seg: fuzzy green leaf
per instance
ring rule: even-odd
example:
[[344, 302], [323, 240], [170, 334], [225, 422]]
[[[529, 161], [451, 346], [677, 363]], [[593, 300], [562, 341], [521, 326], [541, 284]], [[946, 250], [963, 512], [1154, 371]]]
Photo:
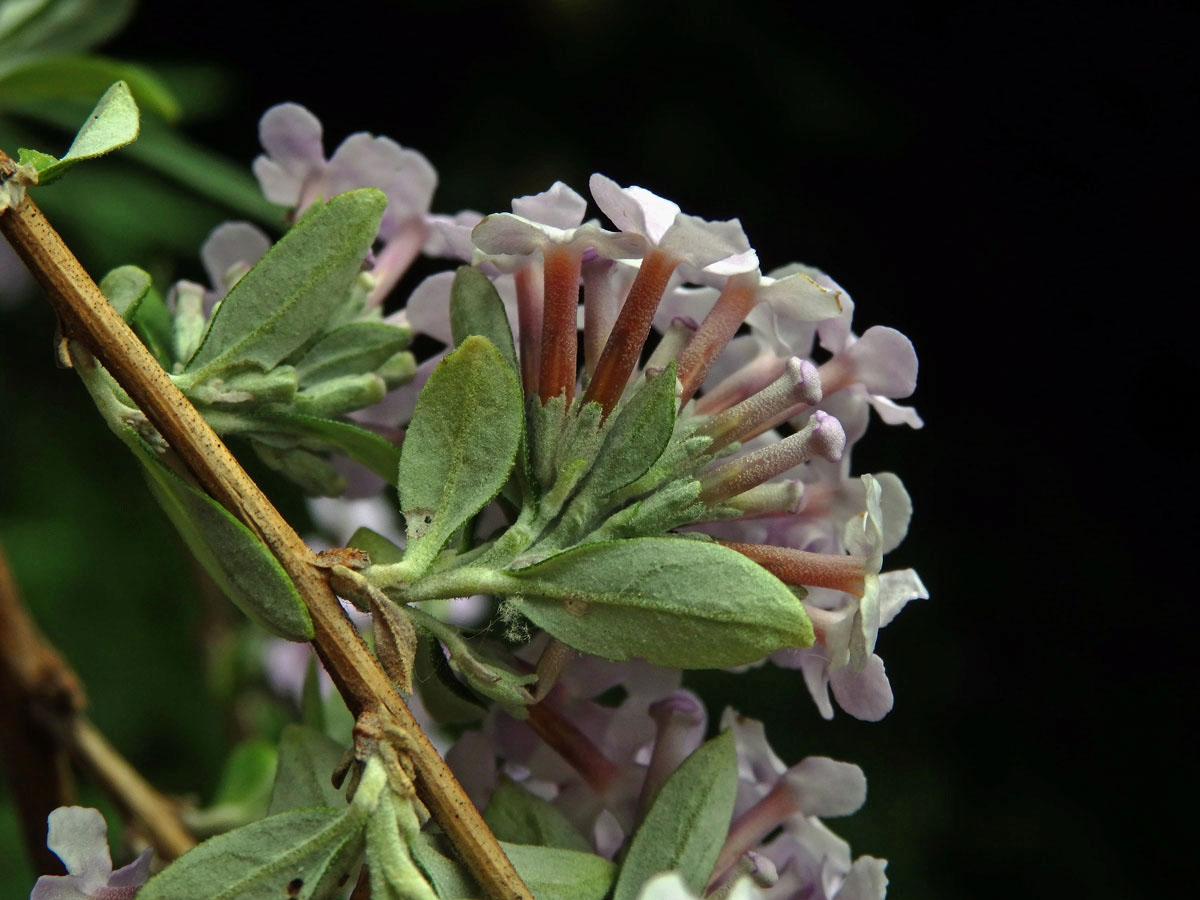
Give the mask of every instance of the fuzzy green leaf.
[[675, 422], [676, 394], [675, 363], [671, 362], [663, 371], [653, 376], [620, 408], [603, 444], [584, 490], [589, 496], [602, 496], [614, 493], [640, 478], [658, 460], [671, 438]]
[[366, 253], [375, 239], [386, 202], [385, 194], [375, 189], [360, 189], [340, 195], [323, 205], [319, 204], [297, 224], [233, 287], [218, 309], [200, 347], [184, 369], [194, 384], [224, 369], [255, 365], [266, 372], [315, 337], [352, 288]]
[[203, 898], [207, 900], [259, 900], [266, 897], [293, 897], [302, 900], [325, 900], [334, 896], [357, 865], [364, 847], [365, 817], [354, 808], [338, 811], [322, 807], [295, 810], [272, 816], [203, 842], [148, 881], [138, 893], [139, 900], [179, 900], [183, 898]]
[[479, 335], [487, 338], [495, 346], [514, 373], [519, 374], [519, 370], [511, 326], [503, 303], [492, 281], [480, 271], [470, 266], [462, 266], [457, 270], [451, 287], [450, 304], [451, 331], [456, 347], [472, 335]]
[[562, 813], [545, 800], [536, 796], [508, 778], [504, 778], [493, 792], [483, 818], [498, 839], [514, 843], [558, 848], [586, 852], [591, 849], [588, 843]]
[[97, 157], [130, 143], [136, 139], [140, 125], [139, 110], [125, 81], [117, 81], [104, 93], [88, 118], [80, 129], [67, 153], [58, 161], [39, 169], [39, 185], [50, 184], [78, 162]]
[[301, 725], [289, 724], [283, 729], [278, 750], [278, 764], [267, 813], [272, 815], [295, 809], [319, 806], [344, 809], [346, 805], [345, 796], [331, 784], [331, 775], [342, 758], [344, 748], [319, 730]]
[[225, 594], [250, 618], [274, 635], [293, 641], [309, 641], [314, 636], [311, 619], [298, 593], [279, 563], [257, 536], [208, 495], [194, 488], [159, 462], [153, 450], [139, 440], [128, 443], [142, 463], [150, 489], [197, 559]]
[[612, 862], [594, 854], [565, 849], [500, 842], [501, 846], [534, 896], [546, 900], [604, 900], [610, 891], [618, 869]]
[[151, 287], [151, 276], [141, 268], [131, 265], [125, 265], [112, 270], [104, 276], [99, 285], [102, 292], [117, 311], [128, 322], [133, 320], [143, 299]]
[[[536, 900], [603, 900], [610, 890], [617, 871], [613, 863], [592, 853], [549, 847], [525, 845], [501, 841], [500, 845]], [[449, 849], [445, 841], [423, 833], [410, 846], [412, 857], [431, 882], [441, 900], [459, 900], [483, 896], [482, 892], [466, 870], [456, 861], [449, 857]]]
[[453, 534], [497, 494], [511, 473], [523, 432], [522, 393], [515, 373], [506, 365], [499, 351], [485, 337], [471, 336], [437, 365], [419, 396], [401, 452], [397, 485], [407, 530], [406, 562], [416, 575], [425, 570]]
[[707, 884], [729, 829], [737, 790], [737, 761], [732, 732], [727, 731], [706, 743], [692, 753], [664, 784], [645, 818], [634, 835], [617, 880], [613, 900], [634, 900], [648, 879], [661, 872], [678, 871], [691, 891], [699, 897]]
[[377, 322], [357, 322], [340, 327], [322, 337], [295, 365], [296, 373], [302, 388], [341, 376], [374, 372], [394, 355], [408, 346], [412, 336], [411, 330]]
[[720, 668], [752, 663], [781, 648], [811, 646], [814, 633], [802, 603], [777, 578], [742, 555], [715, 543], [668, 537], [653, 537], [582, 545], [525, 568], [498, 573], [494, 592], [505, 594], [516, 609], [559, 640], [582, 651], [615, 661], [638, 656], [659, 665], [681, 668]]

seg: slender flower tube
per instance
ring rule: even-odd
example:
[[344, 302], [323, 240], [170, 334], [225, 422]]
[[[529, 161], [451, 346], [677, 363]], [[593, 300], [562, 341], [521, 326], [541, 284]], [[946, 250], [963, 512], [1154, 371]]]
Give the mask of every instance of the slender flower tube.
[[698, 269], [732, 258], [737, 260], [736, 267], [746, 271], [757, 267], [757, 258], [753, 253], [738, 221], [710, 222], [683, 214], [678, 206], [639, 187], [624, 188], [602, 175], [594, 174], [590, 181], [592, 194], [600, 208], [622, 232], [640, 235], [649, 245], [636, 278], [610, 334], [584, 398], [585, 402], [598, 402], [606, 417], [617, 404], [634, 369], [651, 327], [655, 313], [675, 269], [683, 262]]
[[836, 461], [840, 457], [845, 445], [845, 434], [839, 422], [833, 417], [818, 411], [803, 430], [785, 439], [724, 463], [704, 474], [701, 480], [700, 499], [707, 503], [714, 504], [742, 493], [799, 464], [816, 456]]
[[758, 430], [761, 425], [798, 403], [814, 405], [821, 400], [821, 382], [816, 367], [806, 360], [793, 357], [785, 363], [783, 373], [767, 387], [734, 406], [715, 415], [697, 430], [698, 435], [712, 438], [713, 442], [707, 449], [712, 453]]

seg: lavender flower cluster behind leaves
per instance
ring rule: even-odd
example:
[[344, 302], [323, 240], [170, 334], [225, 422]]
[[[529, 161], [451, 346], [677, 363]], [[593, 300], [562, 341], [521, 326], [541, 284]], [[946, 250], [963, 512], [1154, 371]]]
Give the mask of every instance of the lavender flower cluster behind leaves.
[[[859, 719], [880, 720], [894, 704], [876, 638], [906, 603], [927, 593], [912, 570], [882, 572], [883, 558], [907, 533], [911, 501], [894, 473], [852, 476], [849, 457], [874, 408], [884, 423], [921, 427], [916, 411], [894, 403], [915, 389], [917, 362], [910, 342], [892, 328], [853, 332], [850, 294], [821, 271], [795, 262], [764, 275], [739, 221], [708, 222], [643, 189], [592, 175], [591, 198], [617, 230], [586, 219], [587, 200], [563, 183], [513, 202], [511, 213], [432, 215], [435, 172], [421, 155], [382, 137], [354, 134], [326, 159], [319, 121], [304, 108], [289, 103], [267, 111], [259, 128], [266, 152], [253, 166], [268, 199], [291, 209], [292, 229], [274, 248], [252, 227], [237, 222], [216, 230], [202, 251], [211, 285], [178, 283], [163, 302], [138, 271], [117, 270], [105, 291], [219, 432], [248, 436], [261, 456], [315, 493], [333, 493], [345, 485], [329, 455], [342, 452], [390, 480], [396, 463], [379, 442], [404, 430], [397, 485], [405, 532], [388, 541], [382, 497], [371, 527], [337, 535], [365, 555], [331, 572], [339, 593], [373, 615], [376, 651], [420, 716], [458, 732], [447, 758], [537, 895], [560, 896], [553, 879], [570, 872], [572, 895], [663, 900], [731, 891], [730, 897], [883, 898], [884, 861], [852, 854], [821, 820], [857, 811], [865, 799], [865, 778], [855, 765], [813, 756], [788, 769], [769, 749], [762, 724], [725, 711], [721, 736], [702, 744], [708, 720], [700, 699], [681, 688], [681, 669], [773, 663], [800, 670], [822, 716], [833, 717], [832, 702]], [[467, 881], [436, 837], [415, 831], [407, 795], [394, 784], [330, 818], [281, 813], [239, 830], [298, 839], [314, 827], [364, 844], [374, 883], [387, 872], [412, 873], [440, 897], [469, 895]], [[469, 264], [416, 285], [400, 312], [382, 316], [382, 303], [420, 252]], [[495, 599], [484, 630], [465, 628], [445, 606], [479, 595]], [[185, 858], [149, 884], [153, 897], [170, 890], [204, 867]], [[417, 366], [405, 348], [416, 332], [447, 348]], [[313, 864], [321, 881], [352, 872], [343, 856]], [[211, 841], [192, 853], [216, 858]]]

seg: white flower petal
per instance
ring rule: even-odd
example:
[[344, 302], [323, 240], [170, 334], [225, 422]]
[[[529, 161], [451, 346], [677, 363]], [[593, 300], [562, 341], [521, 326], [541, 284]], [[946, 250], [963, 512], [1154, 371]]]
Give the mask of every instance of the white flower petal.
[[513, 213], [528, 220], [562, 229], [572, 229], [583, 223], [587, 202], [585, 198], [561, 181], [556, 181], [550, 188], [543, 192], [514, 199], [512, 203]]
[[928, 599], [929, 592], [913, 568], [882, 573], [879, 577], [879, 606], [880, 614], [879, 628], [888, 625], [911, 599]]
[[101, 813], [97, 809], [71, 806], [58, 808], [49, 813], [47, 845], [63, 862], [70, 874], [79, 880], [80, 888], [88, 894], [105, 885], [113, 871], [107, 840], [107, 825]]
[[258, 262], [271, 246], [271, 241], [263, 231], [249, 222], [225, 222], [215, 228], [202, 245], [200, 255], [210, 284], [219, 295], [227, 291], [226, 276], [235, 265], [241, 263], [251, 266]]
[[870, 394], [891, 398], [900, 398], [910, 396], [915, 389], [917, 381], [918, 361], [911, 341], [898, 330], [882, 326], [874, 326], [866, 331], [846, 352], [853, 362], [856, 379], [864, 385]]
[[888, 881], [884, 871], [888, 861], [864, 855], [855, 860], [848, 874], [837, 893], [835, 900], [884, 900]]
[[866, 798], [866, 780], [862, 771], [857, 765], [836, 761], [827, 757], [808, 757], [798, 764], [790, 768], [784, 776], [796, 799], [798, 805], [806, 816], [831, 817], [848, 815], [861, 808]]
[[301, 180], [308, 172], [322, 168], [325, 163], [322, 134], [322, 126], [318, 118], [303, 106], [293, 103], [283, 103], [269, 108], [260, 119], [259, 126], [260, 142], [271, 158], [284, 170]]
[[288, 207], [294, 207], [298, 201], [302, 189], [303, 179], [290, 173], [268, 156], [260, 155], [252, 162], [252, 170], [266, 199], [272, 203]]
[[454, 271], [438, 272], [426, 278], [414, 289], [407, 302], [405, 312], [408, 323], [415, 331], [433, 337], [447, 345], [453, 344], [449, 310], [451, 288], [455, 275]]
[[865, 721], [880, 721], [892, 708], [895, 701], [882, 659], [873, 653], [860, 673], [849, 667], [836, 668], [829, 673], [829, 679], [833, 694], [840, 707], [855, 718]]

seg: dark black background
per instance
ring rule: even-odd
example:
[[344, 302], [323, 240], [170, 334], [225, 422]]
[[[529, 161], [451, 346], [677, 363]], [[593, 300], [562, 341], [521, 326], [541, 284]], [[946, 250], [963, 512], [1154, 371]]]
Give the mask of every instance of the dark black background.
[[191, 132], [246, 164], [258, 151], [255, 123], [267, 105], [290, 99], [305, 104], [325, 122], [327, 151], [353, 130], [380, 132], [427, 154], [442, 176], [434, 209], [493, 211], [560, 178], [583, 192], [590, 171], [649, 188], [708, 218], [740, 217], [766, 269], [798, 259], [825, 268], [855, 296], [857, 330], [886, 323], [911, 336], [922, 361], [915, 403], [928, 425], [920, 433], [875, 424], [854, 457], [858, 471], [896, 470], [906, 481], [917, 508], [909, 538], [884, 567], [916, 566], [933, 597], [912, 604], [879, 641], [898, 700], [881, 724], [819, 720], [798, 682], [767, 671], [698, 680], [719, 699], [765, 719], [782, 756], [824, 753], [863, 764], [872, 787], [866, 807], [852, 819], [830, 823], [862, 852], [890, 857], [891, 897], [1139, 896], [1184, 853], [1196, 743], [1183, 737], [1195, 703], [1189, 672], [1195, 584], [1188, 567], [1196, 529], [1185, 515], [1189, 471], [1182, 468], [1189, 404], [1178, 395], [1197, 369], [1180, 313], [1193, 296], [1167, 277], [1194, 211], [1184, 200], [1182, 124], [1196, 117], [1196, 84], [1185, 77], [1199, 18], [1189, 4], [1092, 9], [1026, 4], [872, 8], [846, 4], [563, 2], [441, 3], [436, 11], [378, 3], [279, 8], [220, 0], [194, 5], [146, 4], [107, 53], [152, 61], [223, 62], [234, 72], [226, 115]]

